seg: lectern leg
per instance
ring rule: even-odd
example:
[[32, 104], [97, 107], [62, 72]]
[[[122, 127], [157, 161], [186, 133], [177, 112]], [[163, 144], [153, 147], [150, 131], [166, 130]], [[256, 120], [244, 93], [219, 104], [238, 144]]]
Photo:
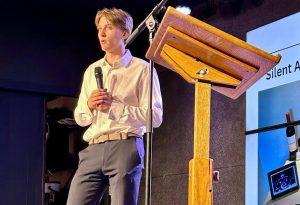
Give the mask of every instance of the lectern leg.
[[192, 159], [189, 163], [189, 198], [188, 205], [211, 205], [212, 203], [212, 175], [213, 171], [212, 164], [212, 159]]
[[212, 165], [212, 161], [209, 157], [210, 130], [210, 113], [211, 91], [211, 85], [208, 83], [197, 82], [195, 85], [195, 108], [194, 131], [194, 157], [189, 163], [189, 184], [188, 205], [212, 205], [212, 176], [213, 170]]

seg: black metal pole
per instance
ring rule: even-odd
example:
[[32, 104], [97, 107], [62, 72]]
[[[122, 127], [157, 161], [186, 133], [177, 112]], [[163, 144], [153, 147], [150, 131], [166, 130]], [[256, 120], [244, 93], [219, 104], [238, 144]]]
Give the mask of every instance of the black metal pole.
[[[151, 205], [151, 186], [152, 166], [152, 149], [153, 129], [152, 122], [153, 116], [152, 118], [153, 113], [152, 104], [153, 98], [152, 100], [153, 86], [153, 77], [154, 63], [150, 58], [149, 63], [149, 65], [150, 73], [148, 81], [149, 85], [148, 106], [147, 112], [147, 116], [146, 137], [146, 151], [145, 180], [145, 205]], [[147, 27], [149, 31], [149, 42], [151, 46], [156, 27], [156, 21], [152, 15], [146, 22]]]
[[263, 132], [269, 131], [277, 129], [284, 128], [289, 126], [293, 126], [300, 125], [300, 120], [296, 121], [295, 121], [288, 123], [284, 123], [276, 125], [270, 126], [265, 127], [252, 130], [247, 131], [246, 130], [245, 135], [247, 135]]
[[146, 165], [145, 170], [146, 168], [145, 177], [145, 205], [151, 205], [151, 182], [152, 164], [152, 134], [151, 132], [147, 132], [146, 137]]

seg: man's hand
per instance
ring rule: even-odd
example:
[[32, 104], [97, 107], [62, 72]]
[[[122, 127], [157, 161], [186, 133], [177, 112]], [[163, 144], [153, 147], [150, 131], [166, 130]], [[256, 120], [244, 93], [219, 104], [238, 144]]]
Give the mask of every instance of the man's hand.
[[102, 112], [103, 112], [107, 113], [109, 110], [112, 103], [112, 96], [108, 93], [106, 89], [97, 89], [93, 91], [92, 92], [89, 98], [87, 103], [90, 110], [96, 109]]

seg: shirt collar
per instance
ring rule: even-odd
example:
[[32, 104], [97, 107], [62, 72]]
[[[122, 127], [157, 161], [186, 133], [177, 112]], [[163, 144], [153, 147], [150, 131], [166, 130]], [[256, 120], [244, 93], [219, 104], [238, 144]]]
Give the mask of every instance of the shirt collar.
[[125, 52], [125, 53], [119, 60], [114, 63], [115, 64], [111, 66], [106, 62], [105, 57], [105, 55], [100, 61], [100, 66], [103, 67], [107, 66], [116, 68], [117, 67], [127, 67], [132, 59], [133, 57], [131, 53], [127, 48]]

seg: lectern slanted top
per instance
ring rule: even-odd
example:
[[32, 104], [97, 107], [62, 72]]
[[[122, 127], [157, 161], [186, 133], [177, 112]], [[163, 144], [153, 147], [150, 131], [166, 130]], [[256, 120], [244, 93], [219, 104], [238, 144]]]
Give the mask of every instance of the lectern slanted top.
[[[177, 72], [189, 82], [193, 83], [197, 81], [208, 82], [212, 83], [212, 89], [234, 99], [238, 98], [242, 93], [265, 74], [280, 61], [281, 55], [274, 56], [216, 28], [188, 15], [183, 14], [169, 6], [150, 47], [147, 52], [146, 57], [163, 66]], [[207, 74], [200, 75], [201, 72]]]
[[183, 14], [177, 11], [173, 8], [169, 6], [148, 51], [146, 57], [161, 65], [178, 73], [187, 81], [195, 84], [194, 149], [193, 159], [189, 163], [189, 180], [188, 205], [212, 205], [212, 184], [213, 168], [212, 161], [209, 157], [210, 133], [210, 114], [211, 88], [233, 99], [236, 99], [280, 61], [281, 55], [274, 56], [239, 39], [203, 22], [188, 15]]

